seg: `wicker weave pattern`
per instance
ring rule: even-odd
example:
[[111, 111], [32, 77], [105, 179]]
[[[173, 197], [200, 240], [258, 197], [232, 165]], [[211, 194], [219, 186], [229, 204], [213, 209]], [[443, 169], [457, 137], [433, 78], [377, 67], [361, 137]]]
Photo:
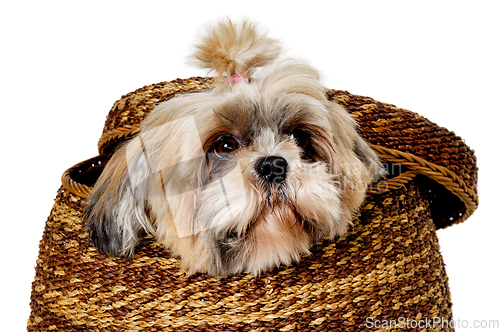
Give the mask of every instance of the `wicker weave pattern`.
[[461, 138], [448, 130], [435, 124], [423, 117], [407, 110], [392, 105], [379, 102], [371, 98], [353, 95], [345, 91], [329, 90], [328, 98], [344, 106], [360, 124], [360, 134], [374, 145], [379, 145], [395, 150], [412, 154], [434, 164], [445, 167], [456, 174], [471, 188], [476, 190], [477, 180], [476, 158], [470, 149]]
[[359, 331], [366, 330], [366, 319], [394, 319], [401, 317], [417, 320], [438, 317], [451, 320], [451, 306], [446, 274], [440, 253], [434, 225], [430, 218], [427, 201], [414, 182], [398, 190], [391, 191], [389, 195], [373, 195], [368, 198], [348, 235], [335, 242], [325, 241], [316, 245], [310, 257], [304, 257], [299, 265], [274, 270], [258, 278], [243, 274], [222, 278], [212, 278], [202, 275], [186, 276], [178, 271], [179, 261], [152, 240], [146, 240], [132, 260], [104, 258], [89, 243], [80, 217], [84, 200], [61, 188], [47, 224], [41, 244], [32, 296], [32, 310], [28, 330], [32, 331], [53, 329], [69, 331], [111, 330], [186, 331], [227, 330], [256, 331], [319, 331], [332, 330]]
[[[151, 238], [143, 240], [134, 257], [129, 260], [103, 257], [90, 245], [81, 217], [84, 201], [111, 152], [120, 143], [138, 133], [140, 121], [158, 104], [180, 94], [206, 90], [212, 88], [212, 79], [198, 77], [147, 86], [126, 95], [116, 102], [108, 116], [103, 133], [98, 144], [101, 155], [76, 165], [62, 175], [63, 186], [59, 191], [41, 242], [31, 300], [32, 311], [28, 323], [28, 331], [62, 330], [67, 331], [124, 331], [137, 330], [160, 331], [220, 331], [225, 330], [254, 331], [368, 331], [367, 320], [430, 319], [452, 320], [451, 304], [447, 278], [435, 230], [465, 220], [477, 207], [477, 170], [473, 153], [458, 136], [414, 113], [343, 91], [329, 90], [326, 97], [343, 105], [358, 122], [361, 134], [370, 142], [383, 161], [404, 166], [403, 173], [369, 189], [367, 198], [347, 236], [334, 241], [323, 241], [315, 245], [310, 256], [293, 266], [274, 269], [258, 278], [243, 274], [220, 278], [213, 278], [199, 274], [187, 276], [179, 270], [179, 260]], [[434, 326], [433, 331], [453, 329]], [[411, 327], [400, 330], [415, 330]]]

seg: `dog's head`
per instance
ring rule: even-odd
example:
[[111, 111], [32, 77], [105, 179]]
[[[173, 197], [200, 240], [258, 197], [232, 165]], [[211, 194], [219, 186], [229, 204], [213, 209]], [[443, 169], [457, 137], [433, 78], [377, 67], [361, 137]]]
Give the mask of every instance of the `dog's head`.
[[[183, 266], [187, 271], [223, 275], [245, 271], [256, 274], [282, 264], [286, 265], [298, 260], [301, 253], [307, 253], [314, 242], [323, 237], [333, 238], [345, 234], [355, 212], [362, 202], [369, 183], [384, 173], [375, 154], [356, 132], [355, 122], [341, 106], [327, 100], [317, 72], [309, 66], [291, 61], [286, 61], [267, 69], [254, 77], [248, 76], [256, 65], [270, 62], [279, 49], [273, 40], [258, 35], [252, 25], [235, 26], [230, 21], [215, 29], [203, 45], [221, 45], [238, 60], [219, 68], [216, 62], [206, 65], [217, 70], [222, 80], [213, 90], [180, 96], [157, 106], [141, 124], [141, 133], [118, 149], [105, 168], [90, 197], [85, 212], [93, 242], [103, 252], [118, 256], [130, 256], [141, 234], [148, 231], [174, 253], [181, 256]], [[200, 46], [199, 60], [206, 64], [221, 50], [207, 50]], [[239, 50], [247, 44], [247, 49], [239, 55], [228, 44]], [[227, 43], [215, 42], [209, 38], [224, 39]]]

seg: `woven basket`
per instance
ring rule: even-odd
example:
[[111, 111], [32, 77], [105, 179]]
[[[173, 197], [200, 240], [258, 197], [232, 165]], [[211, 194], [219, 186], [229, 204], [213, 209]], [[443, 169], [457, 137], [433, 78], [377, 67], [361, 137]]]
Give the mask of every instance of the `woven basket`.
[[[199, 274], [188, 276], [179, 271], [179, 260], [151, 238], [144, 239], [131, 260], [102, 257], [89, 242], [81, 216], [85, 199], [113, 150], [117, 145], [137, 133], [140, 121], [158, 104], [182, 93], [194, 93], [212, 88], [212, 78], [192, 78], [147, 86], [126, 95], [116, 102], [108, 116], [102, 136], [98, 143], [100, 156], [73, 166], [63, 174], [63, 181], [44, 231], [32, 289], [29, 331], [50, 330], [79, 331], [137, 330], [160, 331], [212, 331], [227, 330], [250, 331], [356, 331], [384, 329], [387, 324], [399, 324], [400, 330], [414, 330], [433, 318], [451, 322], [452, 316], [448, 281], [435, 230], [466, 220], [477, 207], [477, 169], [473, 152], [453, 133], [412, 112], [342, 91], [327, 91], [328, 98], [344, 106], [358, 122], [361, 133], [391, 170], [389, 179], [372, 186], [348, 234], [339, 240], [318, 242], [313, 248], [311, 256], [304, 256], [300, 263], [272, 270], [257, 278], [244, 273], [219, 279]], [[454, 330], [445, 324], [436, 324], [431, 330]]]

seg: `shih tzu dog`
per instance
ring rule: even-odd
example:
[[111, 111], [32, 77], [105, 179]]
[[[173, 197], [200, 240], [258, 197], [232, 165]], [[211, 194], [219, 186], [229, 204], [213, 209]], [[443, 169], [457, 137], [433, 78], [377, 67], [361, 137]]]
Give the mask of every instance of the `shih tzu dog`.
[[271, 64], [281, 51], [278, 43], [247, 22], [237, 25], [228, 20], [213, 27], [197, 47], [194, 58], [201, 66], [215, 71], [219, 77], [213, 90], [182, 95], [158, 105], [142, 122], [140, 133], [116, 150], [94, 187], [84, 211], [91, 240], [101, 253], [115, 256], [130, 257], [143, 234], [151, 234], [173, 253], [181, 257], [181, 267], [189, 273], [199, 272], [219, 276], [242, 272], [257, 274], [281, 265], [288, 265], [299, 260], [301, 254], [307, 254], [313, 243], [322, 238], [334, 238], [344, 235], [364, 197], [367, 186], [385, 173], [375, 154], [357, 133], [355, 122], [341, 106], [327, 100], [317, 71], [308, 65], [289, 60]]

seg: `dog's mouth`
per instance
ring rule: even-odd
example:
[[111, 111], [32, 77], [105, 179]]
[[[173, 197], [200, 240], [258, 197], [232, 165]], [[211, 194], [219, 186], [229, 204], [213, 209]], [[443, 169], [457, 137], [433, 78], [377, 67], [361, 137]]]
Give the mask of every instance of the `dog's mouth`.
[[299, 211], [295, 204], [285, 195], [286, 199], [277, 198], [276, 195], [269, 195], [259, 212], [243, 231], [230, 230], [215, 240], [216, 248], [221, 269], [224, 273], [234, 273], [231, 269], [235, 266], [241, 266], [251, 253], [251, 248], [255, 246], [254, 240], [258, 244], [260, 240], [256, 236], [254, 231], [263, 223], [268, 222], [264, 216], [271, 214], [278, 216], [285, 214], [290, 215], [286, 220], [279, 217], [274, 219], [279, 220], [299, 238], [305, 233], [312, 239], [316, 239], [320, 233], [320, 229], [316, 226], [319, 224], [304, 217]]

